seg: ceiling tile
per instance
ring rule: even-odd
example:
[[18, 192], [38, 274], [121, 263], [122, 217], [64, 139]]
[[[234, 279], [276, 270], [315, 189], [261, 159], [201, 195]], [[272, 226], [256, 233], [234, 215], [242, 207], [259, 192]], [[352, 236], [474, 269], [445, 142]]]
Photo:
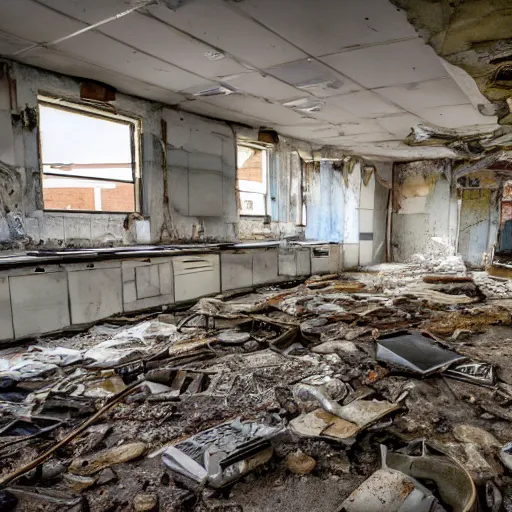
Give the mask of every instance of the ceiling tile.
[[407, 110], [413, 112], [424, 109], [438, 106], [457, 105], [467, 103], [468, 98], [451, 77], [441, 79], [382, 88], [376, 90], [375, 92], [385, 97], [401, 106]]
[[475, 109], [472, 104], [468, 103], [464, 105], [437, 107], [421, 110], [416, 113], [428, 122], [446, 128], [457, 128], [481, 124], [485, 124], [489, 125], [496, 124], [497, 120], [496, 116], [484, 116]]
[[116, 15], [125, 12], [136, 3], [123, 0], [37, 0], [38, 2], [46, 5], [62, 13], [66, 14], [84, 22], [91, 24], [99, 22]]
[[182, 90], [191, 87], [209, 83], [209, 81], [157, 59], [136, 51], [99, 33], [88, 32], [58, 44], [55, 48], [61, 52], [82, 58], [94, 64], [105, 67], [143, 81], [175, 91]]
[[289, 108], [257, 98], [240, 94], [234, 94], [225, 96], [211, 96], [203, 100], [208, 103], [244, 114], [254, 118], [261, 119], [269, 123], [285, 125], [302, 124], [303, 116]]
[[376, 119], [376, 122], [385, 130], [401, 139], [403, 139], [409, 135], [414, 127], [423, 122], [424, 121], [420, 118], [411, 114], [402, 114], [400, 115], [387, 116]]
[[367, 146], [372, 143], [381, 143], [385, 141], [394, 143], [399, 141], [394, 141], [392, 136], [386, 133], [382, 132], [381, 133], [369, 134], [361, 135], [357, 138], [350, 136], [342, 136], [326, 138], [324, 140], [325, 144], [332, 145], [339, 145], [343, 147], [350, 148], [356, 148], [363, 145]]
[[374, 118], [386, 114], [391, 114], [404, 112], [399, 108], [390, 104], [386, 101], [382, 99], [377, 95], [369, 91], [363, 91], [345, 95], [332, 97], [330, 99], [331, 103], [340, 107], [362, 118]]
[[259, 72], [246, 73], [232, 78], [224, 80], [227, 84], [245, 92], [253, 95], [272, 100], [281, 101], [304, 96], [301, 91], [274, 78], [268, 75], [263, 75]]
[[212, 60], [207, 57], [207, 53], [215, 51], [212, 47], [198, 42], [164, 23], [153, 18], [138, 13], [134, 13], [100, 27], [100, 31], [116, 39], [173, 64], [208, 78], [221, 77], [247, 71], [245, 67], [235, 61], [231, 58], [226, 56], [219, 60]]
[[0, 55], [10, 55], [24, 48], [26, 48], [32, 45], [33, 41], [26, 40], [0, 31]]
[[352, 114], [332, 104], [327, 101], [325, 107], [318, 112], [311, 112], [309, 116], [322, 120], [327, 121], [331, 123], [339, 125], [340, 124], [347, 123], [358, 122], [358, 118]]
[[385, 131], [381, 131], [374, 133], [369, 133], [353, 135], [349, 136], [350, 139], [356, 142], [372, 142], [389, 141], [396, 140], [396, 137]]
[[339, 51], [344, 48], [378, 43], [408, 37], [415, 37], [415, 31], [407, 21], [405, 12], [401, 12], [387, 0], [314, 0], [245, 0], [234, 5], [261, 23], [310, 54], [318, 56]]
[[379, 87], [423, 81], [447, 76], [447, 72], [432, 48], [426, 45], [420, 38], [413, 40], [394, 43], [345, 52], [322, 57], [321, 60], [355, 81], [370, 89]]
[[168, 90], [151, 85], [115, 72], [110, 69], [106, 69], [73, 57], [58, 52], [54, 50], [43, 48], [37, 48], [24, 53], [20, 56], [20, 60], [24, 63], [79, 77], [85, 77], [106, 83], [114, 87], [123, 93], [129, 94], [165, 103], [170, 105], [174, 105], [183, 100], [183, 96], [177, 94]]
[[372, 144], [363, 144], [353, 145], [350, 149], [354, 151], [355, 153], [378, 161], [382, 159], [397, 161], [407, 161], [425, 159], [454, 158], [457, 157], [457, 153], [451, 149], [443, 146], [439, 147], [411, 147], [401, 143], [374, 143]]
[[265, 72], [287, 83], [319, 97], [327, 97], [361, 90], [361, 87], [356, 84], [352, 81], [342, 76], [318, 61], [313, 59], [303, 59], [267, 69], [266, 68]]
[[354, 122], [342, 124], [338, 125], [339, 130], [346, 136], [353, 135], [369, 133], [376, 133], [382, 131], [382, 127], [374, 120], [361, 119]]
[[230, 9], [228, 5], [220, 0], [196, 0], [192, 2], [187, 2], [175, 12], [161, 4], [149, 7], [148, 11], [153, 15], [175, 27], [185, 31], [215, 47], [230, 53], [240, 59], [260, 68], [264, 68], [306, 57], [304, 53], [263, 27]]
[[77, 22], [70, 19], [30, 0], [2, 0], [0, 3], [0, 31], [25, 39], [40, 43], [47, 42], [60, 38], [85, 27], [84, 23]]
[[326, 125], [318, 124], [320, 125], [298, 126], [287, 126], [275, 125], [274, 128], [278, 133], [299, 139], [312, 140], [321, 140], [328, 137], [337, 137], [340, 135], [340, 131], [337, 127], [330, 125]]
[[202, 100], [196, 99], [198, 100], [188, 100], [179, 104], [180, 108], [187, 111], [219, 119], [248, 124], [256, 127], [265, 122], [263, 120], [251, 117], [241, 113], [208, 103]]

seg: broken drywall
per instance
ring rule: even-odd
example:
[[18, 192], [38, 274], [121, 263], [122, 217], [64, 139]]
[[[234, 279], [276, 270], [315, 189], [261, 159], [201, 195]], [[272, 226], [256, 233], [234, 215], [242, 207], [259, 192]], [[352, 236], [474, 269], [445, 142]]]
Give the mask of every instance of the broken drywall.
[[[512, 124], [512, 116], [506, 101], [510, 96], [510, 71], [512, 63], [512, 3], [508, 0], [471, 0], [463, 1], [413, 0], [391, 0], [395, 5], [407, 11], [408, 18], [411, 23], [438, 54], [450, 63], [463, 69], [473, 78], [484, 96], [495, 104], [496, 113], [503, 124]], [[493, 115], [485, 106], [482, 101], [482, 114]]]
[[445, 256], [454, 254], [457, 225], [457, 200], [455, 187], [451, 184], [450, 162], [436, 160], [394, 164], [393, 189], [392, 245], [392, 255], [393, 261], [401, 262], [410, 260], [412, 256], [419, 253], [427, 257], [432, 256]]
[[386, 261], [386, 241], [387, 223], [390, 193], [390, 189], [382, 184], [387, 183], [391, 184], [392, 178], [392, 171], [393, 165], [388, 162], [374, 162], [375, 170], [374, 208], [373, 213], [373, 256], [372, 261], [375, 263]]
[[491, 247], [496, 240], [496, 233], [499, 220], [498, 197], [498, 191], [489, 189], [477, 189], [475, 190], [465, 189], [460, 191], [460, 198], [461, 202], [458, 251], [461, 255], [466, 263], [476, 267], [482, 266], [484, 259], [484, 254], [489, 253]]

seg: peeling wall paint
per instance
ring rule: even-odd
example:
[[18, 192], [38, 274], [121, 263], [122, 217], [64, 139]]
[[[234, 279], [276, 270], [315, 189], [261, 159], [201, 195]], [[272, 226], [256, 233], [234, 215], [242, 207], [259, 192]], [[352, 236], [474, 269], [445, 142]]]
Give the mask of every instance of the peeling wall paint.
[[292, 143], [280, 141], [269, 155], [269, 172], [267, 202], [267, 218], [260, 216], [241, 216], [239, 220], [239, 235], [241, 240], [260, 239], [293, 238], [304, 239], [305, 228], [302, 224], [301, 211], [303, 203], [303, 189], [308, 187], [306, 174], [303, 170], [304, 163], [301, 159], [296, 149]]
[[[307, 215], [306, 238], [308, 239], [349, 244], [358, 244], [360, 229], [360, 206], [362, 181], [361, 176], [361, 165], [359, 161], [350, 165], [346, 163], [327, 161], [307, 163]], [[372, 210], [373, 208], [373, 188], [372, 190]]]
[[482, 266], [484, 253], [488, 252], [496, 240], [496, 235], [499, 223], [498, 190], [483, 189], [471, 190], [460, 190], [461, 206], [459, 233], [458, 251], [462, 256], [465, 262], [473, 266]]
[[359, 243], [360, 223], [360, 217], [359, 212], [361, 187], [362, 183], [361, 172], [361, 164], [358, 160], [351, 168], [344, 169], [345, 183], [345, 205], [344, 228], [344, 236], [343, 241], [347, 244], [354, 244]]
[[376, 169], [377, 176], [375, 180], [374, 199], [373, 234], [373, 263], [381, 262], [385, 261], [386, 255], [386, 235], [387, 225], [388, 207], [390, 194], [390, 190], [381, 184], [379, 177], [387, 182], [391, 183], [393, 165], [390, 163], [376, 162], [372, 163]]
[[409, 260], [414, 254], [419, 253], [427, 257], [451, 254], [455, 253], [455, 243], [457, 228], [457, 200], [456, 189], [447, 178], [445, 174], [451, 175], [449, 162], [436, 160], [394, 164], [393, 212], [392, 223], [392, 251], [393, 261], [401, 262]]
[[333, 165], [333, 162], [321, 161], [323, 162], [308, 163], [306, 168], [307, 184], [307, 215], [306, 238], [332, 242], [344, 242], [345, 195], [345, 188], [343, 184], [342, 165]]
[[[405, 164], [395, 164], [394, 169], [392, 244], [393, 261], [407, 261], [416, 253], [429, 257], [459, 253], [467, 264], [477, 267], [482, 265], [485, 253], [489, 254], [493, 245], [496, 241], [499, 224], [499, 190], [495, 175], [488, 171], [468, 176], [468, 182], [479, 184], [477, 189], [457, 189], [448, 163], [444, 161], [433, 161], [429, 162], [412, 162]], [[472, 181], [480, 177], [482, 181]]]

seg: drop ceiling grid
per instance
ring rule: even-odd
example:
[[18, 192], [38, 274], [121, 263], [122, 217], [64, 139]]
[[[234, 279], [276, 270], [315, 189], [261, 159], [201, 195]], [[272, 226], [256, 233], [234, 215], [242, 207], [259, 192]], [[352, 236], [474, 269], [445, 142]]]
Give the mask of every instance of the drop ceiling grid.
[[[313, 130], [322, 124], [332, 128], [327, 132], [333, 138], [333, 130], [347, 140], [367, 139], [398, 138], [404, 129], [401, 123], [427, 115], [432, 119], [437, 113], [429, 109], [443, 105], [417, 105], [413, 94], [399, 94], [438, 80], [446, 80], [444, 89], [451, 98], [446, 102], [454, 104], [458, 95], [465, 96], [443, 67], [432, 49], [423, 43], [408, 24], [372, 38], [365, 29], [365, 36], [356, 41], [357, 29], [345, 33], [344, 43], [351, 42], [359, 47], [351, 49], [345, 43], [333, 47], [332, 22], [336, 13], [330, 16], [325, 30], [316, 32], [322, 42], [315, 49], [311, 34], [304, 34], [305, 43], [297, 36], [279, 28], [280, 18], [291, 0], [280, 0], [277, 18], [268, 26], [254, 18], [256, 4], [260, 6], [274, 0], [251, 0], [235, 5], [216, 0], [196, 0], [189, 5], [205, 16], [206, 8], [228, 26], [217, 27], [210, 17], [187, 20], [189, 3], [174, 13], [160, 4], [140, 13], [134, 13], [57, 45], [59, 52], [65, 51], [94, 67], [107, 69], [116, 52], [105, 60], [105, 54], [115, 45], [125, 57], [125, 62], [117, 62], [115, 73], [131, 77], [135, 89], [137, 80], [147, 87], [172, 91], [178, 102], [180, 97], [176, 92], [223, 82], [245, 89], [245, 94], [226, 97], [220, 102], [213, 98], [204, 98], [195, 104], [189, 100], [179, 103], [182, 107], [200, 113], [202, 109], [237, 118], [246, 116], [249, 123], [257, 120], [283, 127], [304, 128], [304, 133], [317, 140], [329, 140]], [[321, 98], [329, 111], [302, 115], [282, 105], [286, 100], [304, 97], [317, 98], [306, 90], [298, 88], [275, 76], [275, 68], [302, 60], [316, 63], [352, 86], [342, 93]], [[69, 0], [4, 0], [8, 2], [30, 2], [42, 8], [43, 3], [54, 16], [58, 12], [76, 27], [95, 22], [96, 9], [104, 7], [103, 0], [92, 0], [94, 8], [80, 13]], [[156, 27], [154, 32], [164, 33], [179, 46], [188, 57], [175, 58], [179, 63], [173, 62], [172, 53], [165, 55], [165, 41], [150, 44], [137, 34], [138, 24]], [[389, 0], [369, 0], [371, 7], [358, 0], [347, 0], [338, 4], [351, 4], [350, 12], [359, 17], [367, 9], [390, 9]], [[220, 49], [226, 54], [226, 61], [210, 62], [200, 70], [202, 51], [209, 48]], [[315, 4], [315, 16], [327, 5], [334, 5], [326, 0], [312, 2], [294, 0], [293, 14], [303, 16], [302, 4]], [[370, 121], [375, 123], [365, 132], [356, 127]], [[122, 30], [123, 26], [133, 29], [134, 41]], [[400, 70], [400, 66], [417, 67], [416, 60], [426, 68]], [[464, 119], [481, 119], [464, 109]], [[218, 30], [203, 31], [206, 22]], [[227, 18], [221, 18], [213, 2]], [[155, 70], [156, 80], [147, 81]], [[135, 77], [133, 67], [142, 67]], [[110, 15], [117, 8], [100, 13]], [[65, 35], [58, 32], [52, 39]], [[386, 55], [395, 59], [388, 62]], [[127, 53], [118, 44], [127, 47]], [[261, 53], [262, 45], [268, 49]], [[98, 36], [103, 43], [98, 46]]]
[[[119, 35], [119, 31], [113, 31], [108, 27], [114, 27], [118, 24], [126, 23], [126, 19], [127, 20], [133, 19], [133, 17], [138, 16], [138, 20], [143, 18], [137, 13], [133, 13], [128, 16], [115, 21], [106, 25], [105, 24], [106, 29], [100, 29], [102, 32], [112, 36], [115, 34]], [[55, 4], [60, 4], [58, 0], [42, 0], [46, 3], [50, 1], [54, 8], [59, 6]], [[300, 88], [295, 96], [307, 94], [302, 90]], [[260, 97], [262, 95], [257, 95], [257, 91], [246, 91], [254, 95]], [[140, 51], [144, 51], [141, 47], [137, 45], [133, 46], [133, 47]], [[145, 51], [145, 52], [152, 56], [156, 56], [154, 52], [149, 52]], [[169, 63], [176, 66], [176, 62], [172, 62], [172, 58]], [[126, 41], [120, 41], [126, 43], [127, 45]], [[158, 57], [162, 57], [157, 55], [156, 55]], [[203, 78], [208, 78], [204, 76]], [[265, 97], [265, 95], [262, 96]], [[68, 5], [70, 4], [65, 4]], [[273, 99], [275, 98], [270, 98]]]
[[[132, 14], [124, 18], [122, 18], [106, 25], [104, 26], [108, 29], [103, 31], [107, 33], [107, 34], [113, 32], [110, 30], [109, 32], [108, 27], [115, 27], [115, 23], [120, 24], [121, 24], [125, 21], [122, 20], [127, 20], [131, 17], [133, 21], [133, 16], [138, 16], [138, 14], [134, 13], [132, 13]], [[164, 86], [168, 88], [173, 90], [180, 89], [180, 87], [173, 87], [165, 83], [159, 82], [158, 84], [158, 82], [154, 85], [160, 86]], [[60, 6], [55, 4], [59, 2], [57, 2], [55, 0], [51, 1], [51, 5], [52, 4], [54, 8], [58, 8]], [[258, 92], [254, 90], [252, 91], [247, 91], [250, 92], [256, 96], [260, 97], [262, 96], [256, 93]], [[297, 95], [303, 95], [306, 93], [305, 92], [301, 90], [297, 90]], [[135, 48], [141, 51], [140, 47], [136, 45]], [[84, 54], [78, 56], [84, 58]], [[93, 64], [97, 64], [93, 58]], [[148, 53], [148, 55], [155, 55], [152, 53]], [[203, 84], [207, 85], [207, 81]], [[51, 0], [46, 0], [47, 3]], [[68, 15], [65, 13], [63, 13], [63, 15]], [[138, 18], [142, 20], [142, 17]], [[126, 45], [126, 41], [122, 41], [125, 43]], [[67, 42], [62, 43], [65, 45], [66, 43]], [[175, 65], [175, 64], [171, 62], [171, 64]], [[208, 77], [202, 77], [206, 79]], [[85, 37], [83, 36], [78, 36], [81, 37]], [[274, 99], [278, 99], [276, 98], [271, 98]], [[81, 48], [79, 48], [80, 52]], [[69, 41], [73, 42], [72, 40]], [[68, 51], [69, 53], [69, 48]], [[148, 52], [143, 52], [146, 53]], [[89, 60], [91, 59], [86, 59]]]
[[[108, 37], [112, 41], [110, 45], [123, 45], [137, 53], [142, 55], [146, 55], [150, 58], [160, 59], [164, 63], [177, 67], [175, 62], [164, 60], [154, 53], [148, 52], [136, 45], [134, 46], [125, 41], [120, 41], [112, 35], [112, 30], [100, 28], [63, 42], [58, 45], [60, 51], [62, 51], [94, 66], [105, 66], [105, 62], [100, 63], [89, 55], [90, 50], [104, 59], [98, 50], [94, 34], [97, 34], [96, 39], [104, 37]], [[69, 17], [68, 11], [63, 12], [59, 9], [64, 5], [69, 6], [73, 4], [63, 3], [59, 0], [43, 0], [45, 6], [47, 3], [49, 12], [55, 14], [54, 9], [58, 9], [61, 16], [65, 17]], [[150, 84], [159, 87], [165, 87], [172, 91], [180, 91], [192, 88], [198, 81], [188, 82], [186, 86], [173, 86], [161, 81], [149, 81]], [[103, 26], [104, 27], [111, 27], [118, 23], [123, 23], [123, 20], [127, 20], [134, 16], [138, 16], [137, 12], [124, 17]], [[219, 82], [220, 81], [212, 82], [205, 76], [197, 75], [205, 81], [199, 81], [205, 88]], [[297, 90], [293, 97], [302, 97], [305, 95], [304, 91]], [[180, 69], [185, 80], [187, 69]], [[160, 20], [161, 24], [169, 29], [173, 28]], [[288, 87], [294, 91], [296, 90], [287, 84], [282, 83], [282, 85]], [[193, 36], [189, 36], [191, 37], [190, 43], [194, 44]], [[84, 44], [83, 38], [88, 39], [87, 44]], [[38, 5], [40, 0], [32, 0]], [[125, 72], [125, 69], [118, 69], [119, 72]], [[261, 98], [261, 95], [253, 94], [256, 97]], [[89, 16], [87, 21], [93, 21]], [[192, 70], [190, 76], [195, 72]], [[132, 77], [134, 78], [141, 79], [140, 77]], [[128, 61], [129, 65], [133, 64]], [[155, 70], [160, 71], [157, 67]]]

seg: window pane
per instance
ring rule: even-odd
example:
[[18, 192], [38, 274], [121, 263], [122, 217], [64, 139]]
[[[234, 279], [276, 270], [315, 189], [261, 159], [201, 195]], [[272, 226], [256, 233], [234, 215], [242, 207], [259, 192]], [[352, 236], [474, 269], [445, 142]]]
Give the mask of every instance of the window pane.
[[[43, 196], [45, 209], [130, 212], [135, 210], [135, 194], [132, 158], [132, 132], [130, 124], [73, 111], [64, 110], [45, 104], [39, 104], [39, 122], [42, 165], [43, 169]], [[116, 183], [117, 179], [128, 183]]]
[[42, 151], [42, 164], [99, 164], [103, 163], [112, 164], [132, 164], [130, 125], [74, 112], [68, 111], [42, 104], [39, 108], [39, 123]]
[[135, 211], [134, 196], [134, 184], [67, 177], [43, 175], [43, 185], [44, 205], [46, 209], [61, 210], [75, 210], [121, 212], [131, 212]]
[[133, 182], [133, 173], [131, 164], [85, 164], [63, 165], [53, 165], [43, 164], [43, 172], [65, 176], [73, 176], [93, 178], [103, 178]]
[[238, 163], [238, 186], [240, 191], [266, 193], [266, 181], [265, 152], [260, 150], [255, 149], [242, 146], [238, 146], [238, 153], [237, 157]]

